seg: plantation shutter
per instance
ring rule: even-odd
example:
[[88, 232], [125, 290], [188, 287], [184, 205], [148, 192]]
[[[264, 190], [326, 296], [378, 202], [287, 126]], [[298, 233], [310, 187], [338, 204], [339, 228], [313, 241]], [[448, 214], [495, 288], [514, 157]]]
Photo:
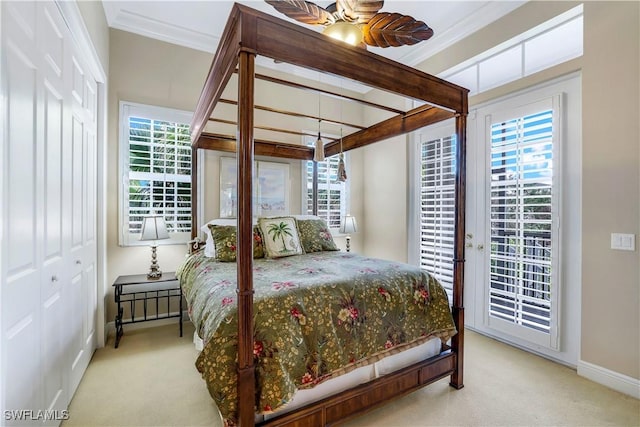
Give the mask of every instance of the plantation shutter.
[[491, 153], [490, 158], [491, 181], [490, 188], [490, 268], [489, 317], [546, 334], [550, 333], [552, 318], [553, 292], [557, 294], [557, 270], [552, 263], [556, 257], [557, 230], [553, 215], [557, 210], [554, 199], [554, 152], [553, 109], [549, 108], [507, 120], [491, 121], [490, 132]]
[[451, 301], [453, 289], [453, 259], [455, 219], [455, 180], [456, 166], [455, 159], [456, 145], [455, 134], [447, 137], [422, 142], [420, 146], [421, 159], [420, 200], [420, 266], [439, 280], [446, 290]]
[[125, 243], [130, 244], [138, 240], [144, 216], [155, 214], [163, 216], [172, 239], [177, 237], [180, 242], [191, 232], [191, 149], [189, 125], [187, 124], [128, 114], [127, 121], [126, 140], [128, 155], [125, 161], [124, 221], [125, 233]]
[[[346, 214], [345, 202], [346, 198], [346, 187], [345, 183], [337, 181], [337, 176], [339, 160], [339, 155], [333, 155], [318, 163], [318, 216], [326, 221], [329, 228], [337, 229], [340, 228], [341, 220]], [[313, 213], [313, 161], [306, 161], [306, 180], [307, 196], [306, 207], [308, 215]], [[306, 142], [308, 146], [314, 146], [315, 139], [309, 138]], [[345, 154], [345, 165], [348, 160]]]

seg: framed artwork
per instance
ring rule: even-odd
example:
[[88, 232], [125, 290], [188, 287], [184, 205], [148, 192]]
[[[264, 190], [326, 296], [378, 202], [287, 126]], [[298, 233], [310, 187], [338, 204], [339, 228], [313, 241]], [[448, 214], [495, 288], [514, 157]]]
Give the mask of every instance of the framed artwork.
[[[272, 216], [289, 214], [289, 195], [290, 191], [289, 173], [290, 165], [286, 163], [280, 163], [261, 161], [255, 161], [254, 166], [253, 191], [253, 217]], [[237, 214], [237, 164], [235, 158], [227, 157], [220, 157], [220, 218], [235, 218]]]

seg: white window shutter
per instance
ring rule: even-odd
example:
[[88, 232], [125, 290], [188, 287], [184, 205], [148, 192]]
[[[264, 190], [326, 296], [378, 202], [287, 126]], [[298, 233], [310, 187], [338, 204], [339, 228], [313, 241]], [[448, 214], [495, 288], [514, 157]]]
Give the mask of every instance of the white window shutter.
[[144, 217], [150, 215], [162, 215], [164, 219], [171, 237], [166, 243], [177, 243], [186, 241], [190, 238], [192, 201], [191, 196], [191, 145], [189, 127], [189, 118], [186, 113], [155, 107], [132, 104], [121, 104], [122, 114], [121, 162], [123, 177], [122, 202], [122, 245], [137, 245]]
[[491, 140], [490, 229], [491, 240], [490, 261], [489, 315], [493, 317], [518, 325], [545, 333], [549, 333], [551, 323], [552, 289], [556, 276], [552, 270], [552, 264], [555, 248], [554, 228], [552, 212], [557, 208], [553, 205], [553, 165], [554, 161], [553, 126], [553, 109], [491, 124]]
[[426, 141], [420, 144], [421, 167], [420, 184], [420, 249], [419, 253], [420, 267], [428, 272], [438, 279], [445, 288], [451, 300], [453, 287], [453, 256], [455, 224], [455, 180], [456, 168], [455, 157], [456, 147], [455, 134], [447, 137]]

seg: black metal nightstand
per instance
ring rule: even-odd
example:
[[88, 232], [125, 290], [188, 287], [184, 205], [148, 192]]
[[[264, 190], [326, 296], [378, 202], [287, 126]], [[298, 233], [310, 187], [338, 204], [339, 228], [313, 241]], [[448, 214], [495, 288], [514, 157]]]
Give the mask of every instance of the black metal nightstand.
[[[115, 319], [116, 336], [115, 341], [115, 348], [117, 348], [123, 333], [123, 325], [167, 318], [179, 318], [180, 337], [183, 337], [182, 294], [180, 285], [174, 272], [165, 272], [159, 279], [148, 279], [146, 274], [119, 276], [113, 284], [115, 291], [115, 301], [117, 305], [117, 313]], [[179, 301], [179, 313], [171, 313], [171, 301]], [[124, 310], [128, 306], [129, 320], [123, 320]], [[142, 315], [136, 316], [136, 306], [139, 312], [142, 306]], [[160, 313], [160, 307], [165, 308], [166, 300], [166, 313]]]

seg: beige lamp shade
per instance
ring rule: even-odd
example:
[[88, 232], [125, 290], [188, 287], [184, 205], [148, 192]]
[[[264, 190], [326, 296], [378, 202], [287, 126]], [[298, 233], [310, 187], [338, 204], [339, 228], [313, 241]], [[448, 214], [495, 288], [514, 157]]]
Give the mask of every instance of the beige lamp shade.
[[357, 232], [357, 224], [355, 216], [347, 215], [342, 223], [340, 228], [340, 232], [344, 234], [348, 234]]
[[156, 215], [158, 216], [151, 216], [145, 217], [143, 221], [142, 230], [140, 238], [141, 241], [149, 241], [160, 240], [169, 238], [165, 222], [162, 216]]

